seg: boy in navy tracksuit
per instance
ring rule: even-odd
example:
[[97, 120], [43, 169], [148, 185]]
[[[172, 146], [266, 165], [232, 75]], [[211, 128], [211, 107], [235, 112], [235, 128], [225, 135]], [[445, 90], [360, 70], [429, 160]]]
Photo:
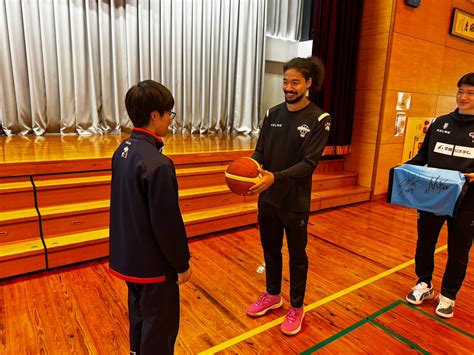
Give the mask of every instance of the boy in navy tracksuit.
[[167, 88], [160, 84], [151, 80], [141, 82], [129, 89], [125, 99], [127, 112], [135, 127], [130, 137], [119, 146], [112, 158], [112, 182], [110, 212], [110, 273], [127, 282], [130, 329], [130, 353], [143, 354], [172, 354], [179, 327], [179, 284], [187, 281], [191, 275], [189, 263], [190, 257], [185, 229], [178, 203], [178, 188], [174, 165], [170, 159], [162, 154], [163, 143], [161, 138], [167, 134], [169, 124], [176, 114], [170, 110], [174, 107], [174, 98]]

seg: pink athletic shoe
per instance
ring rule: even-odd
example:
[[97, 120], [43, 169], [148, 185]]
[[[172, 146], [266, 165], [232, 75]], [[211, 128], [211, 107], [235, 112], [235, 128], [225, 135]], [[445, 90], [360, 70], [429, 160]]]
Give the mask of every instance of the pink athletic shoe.
[[259, 296], [258, 300], [247, 308], [247, 314], [255, 317], [264, 315], [268, 311], [272, 309], [277, 309], [283, 305], [283, 301], [280, 295], [271, 295], [267, 292], [265, 292]]
[[302, 323], [304, 316], [304, 307], [297, 308], [291, 307], [290, 308], [287, 315], [281, 327], [282, 333], [289, 335], [294, 335], [298, 333], [301, 329]]

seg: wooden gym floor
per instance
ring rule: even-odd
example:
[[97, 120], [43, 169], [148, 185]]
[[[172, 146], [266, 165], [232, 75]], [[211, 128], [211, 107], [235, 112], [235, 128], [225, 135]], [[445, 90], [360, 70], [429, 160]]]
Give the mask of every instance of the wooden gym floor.
[[[419, 307], [408, 306], [403, 299], [415, 281], [413, 259], [416, 240], [416, 212], [379, 201], [364, 203], [317, 212], [310, 218], [308, 249], [310, 263], [305, 302], [306, 314], [301, 334], [291, 337], [283, 335], [279, 328], [288, 306], [289, 279], [287, 252], [284, 248], [283, 289], [284, 307], [259, 318], [249, 318], [244, 309], [265, 287], [264, 275], [256, 272], [262, 258], [257, 225], [190, 240], [193, 274], [191, 281], [181, 287], [181, 325], [175, 354], [219, 353], [232, 354], [285, 354], [318, 352], [331, 354], [376, 353], [418, 353], [471, 354], [474, 347], [474, 322], [472, 316], [474, 305], [474, 276], [472, 272], [473, 255], [463, 287], [458, 295], [454, 318], [445, 321], [434, 315], [435, 301], [427, 301]], [[127, 296], [125, 284], [108, 273], [106, 259], [2, 281], [0, 291], [0, 353], [33, 353], [124, 354], [128, 352]], [[435, 259], [434, 286], [438, 292], [446, 260], [446, 230], [442, 231]]]

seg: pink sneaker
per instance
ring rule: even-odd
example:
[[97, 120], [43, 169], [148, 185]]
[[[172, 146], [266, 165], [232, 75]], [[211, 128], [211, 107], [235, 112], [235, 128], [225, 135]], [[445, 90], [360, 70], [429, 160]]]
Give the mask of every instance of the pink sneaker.
[[304, 307], [296, 308], [290, 307], [289, 311], [281, 327], [282, 333], [289, 335], [294, 335], [298, 333], [301, 329], [302, 323], [304, 316]]
[[247, 308], [247, 314], [254, 317], [264, 315], [268, 311], [272, 309], [277, 309], [283, 305], [283, 301], [280, 295], [271, 295], [267, 292], [265, 292], [259, 296], [258, 300]]

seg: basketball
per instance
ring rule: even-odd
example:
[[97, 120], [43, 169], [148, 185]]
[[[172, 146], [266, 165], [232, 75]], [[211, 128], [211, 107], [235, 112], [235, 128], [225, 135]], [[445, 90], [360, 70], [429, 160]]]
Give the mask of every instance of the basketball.
[[262, 176], [259, 172], [260, 164], [256, 161], [251, 158], [247, 157], [243, 157], [235, 160], [229, 165], [225, 173], [226, 182], [230, 190], [234, 193], [243, 196], [248, 194], [250, 187], [254, 185], [262, 179]]

